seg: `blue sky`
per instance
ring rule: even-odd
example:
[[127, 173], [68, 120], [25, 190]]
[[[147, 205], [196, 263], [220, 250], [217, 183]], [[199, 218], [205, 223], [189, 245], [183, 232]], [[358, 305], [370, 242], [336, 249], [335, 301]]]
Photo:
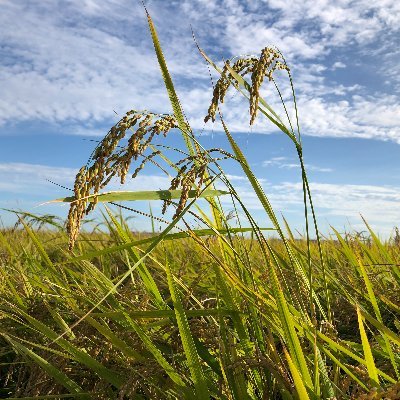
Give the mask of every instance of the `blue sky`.
[[[229, 148], [219, 123], [205, 125], [203, 121], [212, 95], [209, 73], [192, 40], [190, 23], [201, 47], [217, 62], [236, 55], [257, 54], [267, 45], [276, 45], [284, 54], [293, 74], [298, 102], [305, 157], [319, 220], [324, 233], [332, 225], [341, 230], [364, 230], [360, 214], [381, 234], [387, 237], [395, 226], [400, 224], [400, 56], [400, 5], [396, 0], [370, 1], [279, 0], [233, 0], [215, 1], [199, 0], [165, 1], [146, 1], [157, 28], [168, 64], [189, 121], [205, 147]], [[143, 8], [139, 1], [111, 0], [106, 2], [98, 0], [44, 0], [37, 2], [2, 0], [0, 17], [0, 207], [66, 216], [67, 206], [38, 205], [48, 200], [64, 196], [67, 192], [49, 183], [46, 178], [71, 188], [77, 169], [85, 163], [94, 145], [91, 140], [99, 140], [118, 119], [114, 110], [120, 115], [133, 108], [169, 113], [170, 107], [154, 53]], [[294, 150], [286, 138], [262, 117], [250, 128], [247, 105], [241, 96], [231, 91], [222, 108], [227, 124], [246, 154], [277, 212], [285, 215], [294, 228], [303, 231], [300, 175]], [[262, 225], [269, 225], [239, 168], [229, 164], [229, 175]], [[123, 188], [127, 190], [162, 189], [168, 188], [168, 179], [153, 167]], [[263, 93], [268, 102], [282, 112], [271, 86], [266, 85]], [[10, 214], [0, 211], [2, 222], [9, 225], [16, 219]], [[146, 229], [150, 225], [144, 220], [134, 220], [136, 229]], [[288, 97], [288, 87], [282, 78], [283, 97]], [[170, 145], [178, 144], [177, 135], [171, 134]], [[149, 205], [134, 205], [145, 210]]]

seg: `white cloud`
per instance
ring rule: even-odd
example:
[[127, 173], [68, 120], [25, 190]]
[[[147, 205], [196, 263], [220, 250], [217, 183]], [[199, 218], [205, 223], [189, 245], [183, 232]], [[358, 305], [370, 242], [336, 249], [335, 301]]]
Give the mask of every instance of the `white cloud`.
[[343, 100], [339, 102], [330, 102], [320, 98], [309, 98], [305, 97], [299, 100], [300, 119], [304, 132], [310, 135], [319, 136], [342, 137], [354, 137], [372, 139], [390, 140], [400, 143], [400, 102], [396, 96], [385, 96], [379, 97], [369, 96], [363, 97], [355, 95], [349, 101]]
[[400, 9], [396, 1], [390, 0], [374, 3], [362, 0], [355, 1], [347, 0], [335, 1], [337, 2], [322, 0], [296, 0], [289, 3], [276, 0], [268, 0], [264, 2], [282, 13], [281, 19], [286, 21], [285, 26], [293, 27], [301, 21], [306, 20], [313, 24], [314, 30], [318, 30], [322, 33], [325, 45], [328, 46], [330, 42], [336, 45], [347, 45], [353, 41], [361, 43], [371, 40], [385, 28], [397, 30], [399, 27], [392, 23], [393, 19], [388, 16], [388, 10], [391, 14], [395, 18], [400, 16]]
[[[2, 88], [2, 99], [0, 105], [0, 121], [39, 119], [47, 121], [82, 120], [95, 120], [100, 121], [113, 116], [113, 109], [127, 111], [132, 104], [159, 83], [155, 77], [159, 73], [151, 50], [130, 45], [122, 39], [88, 26], [66, 27], [62, 25], [62, 19], [48, 13], [41, 15], [36, 11], [29, 10], [25, 13], [15, 5], [4, 8], [2, 12], [2, 20], [13, 20], [13, 30], [8, 29], [4, 22], [1, 34], [3, 38], [13, 48], [12, 55], [17, 64], [3, 65], [0, 71], [0, 80]], [[159, 107], [163, 99], [157, 99], [157, 94], [153, 101], [155, 108]], [[16, 13], [24, 14], [24, 18], [15, 18]], [[136, 79], [135, 85], [129, 84]]]
[[[26, 196], [50, 200], [49, 194], [58, 193], [62, 195], [70, 195], [69, 191], [51, 183], [49, 180], [72, 189], [75, 178], [78, 168], [66, 168], [35, 164], [21, 163], [0, 163], [0, 189], [6, 197], [17, 199]], [[167, 176], [153, 175], [140, 175], [134, 180], [127, 179], [126, 184], [121, 185], [116, 178], [107, 186], [107, 190], [152, 190], [167, 189], [170, 184], [170, 180]]]
[[[394, 225], [396, 225], [400, 219], [400, 210], [398, 206], [400, 199], [400, 187], [390, 187], [374, 185], [329, 184], [313, 182], [310, 184], [314, 204], [316, 208], [319, 219], [325, 218], [329, 220], [340, 217], [344, 222], [346, 218], [352, 221], [358, 221], [360, 213], [369, 222], [373, 225], [384, 231], [388, 234]], [[293, 199], [301, 198], [302, 188], [302, 183], [284, 183], [276, 187], [276, 191], [281, 193], [280, 197], [282, 202], [290, 205], [290, 201], [285, 201], [286, 196], [293, 201]]]
[[[326, 235], [330, 230], [330, 225], [339, 229], [344, 226], [349, 230], [355, 229], [360, 230], [365, 230], [365, 226], [362, 221], [361, 214], [374, 229], [387, 238], [400, 219], [400, 210], [398, 206], [400, 199], [400, 187], [372, 185], [330, 184], [315, 182], [311, 182], [310, 187], [317, 218], [321, 231]], [[288, 220], [290, 225], [303, 231], [305, 225], [304, 221], [303, 190], [302, 183], [282, 182], [275, 185], [264, 183], [263, 188], [274, 210], [276, 215], [283, 214]], [[249, 186], [242, 183], [235, 188], [246, 207], [257, 215], [257, 221], [261, 220], [266, 225], [263, 209], [257, 196]], [[221, 197], [222, 204], [229, 205], [229, 197]]]
[[[121, 114], [134, 107], [138, 109], [150, 108], [157, 112], [170, 111], [170, 106], [148, 30], [144, 12], [139, 3], [133, 7], [129, 2], [112, 2], [104, 7], [104, 2], [86, 1], [82, 8], [77, 7], [79, 2], [73, 1], [62, 11], [52, 2], [43, 2], [36, 7], [9, 2], [3, 7], [0, 17], [0, 43], [7, 48], [7, 60], [0, 65], [0, 85], [2, 89], [0, 104], [0, 123], [36, 119], [47, 121], [81, 121], [100, 122], [114, 118], [114, 110]], [[168, 62], [171, 71], [178, 74], [184, 73], [186, 79], [198, 76], [199, 65], [192, 65], [191, 55], [185, 55], [185, 48], [181, 48]], [[121, 13], [120, 18], [126, 19], [128, 9], [130, 25], [125, 31], [111, 19], [118, 9]], [[96, 19], [101, 10], [103, 24], [96, 24]], [[7, 21], [13, 21], [13, 29], [9, 29]], [[166, 51], [174, 47], [167, 42]], [[108, 29], [109, 24], [115, 29]]]
[[336, 62], [332, 65], [332, 70], [346, 68], [346, 64], [340, 61]]
[[[400, 8], [396, 0], [388, 0], [372, 3], [365, 0], [354, 1], [350, 0], [331, 1], [323, 0], [296, 0], [289, 2], [278, 0], [252, 0], [242, 1], [234, 0], [209, 2], [186, 0], [183, 7], [192, 21], [203, 20], [203, 9], [207, 9], [213, 26], [219, 21], [225, 28], [224, 41], [234, 50], [233, 54], [237, 53], [237, 48], [242, 49], [246, 54], [249, 50], [248, 46], [258, 46], [255, 50], [270, 44], [275, 44], [290, 57], [295, 56], [307, 58], [322, 54], [336, 46], [348, 45], [352, 43], [365, 43], [372, 40], [385, 31], [394, 32], [398, 31], [399, 25], [393, 22], [400, 19]], [[238, 36], [233, 34], [241, 32]]]
[[[324, 232], [329, 231], [325, 221], [336, 227], [346, 224], [352, 223], [353, 228], [358, 228], [362, 225], [359, 215], [363, 215], [370, 224], [388, 237], [392, 228], [400, 219], [400, 210], [398, 206], [400, 199], [400, 187], [371, 185], [331, 184], [312, 182], [310, 184], [314, 205], [316, 209], [318, 220], [323, 222]], [[31, 212], [40, 203], [71, 194], [68, 190], [62, 189], [46, 181], [46, 178], [68, 187], [72, 187], [77, 169], [55, 167], [43, 165], [19, 163], [2, 163], [0, 167], [0, 189], [4, 195], [0, 207], [13, 208], [18, 207]], [[284, 182], [274, 185], [262, 179], [260, 181], [276, 213], [282, 213], [300, 227], [304, 225], [302, 221], [303, 215], [302, 183]], [[170, 181], [167, 176], [155, 175], [139, 175], [136, 179], [127, 181], [123, 186], [114, 181], [106, 190], [156, 190], [168, 188]], [[247, 182], [246, 178], [240, 175], [228, 175], [247, 208], [256, 213], [256, 219], [261, 218], [265, 226], [265, 217], [260, 214], [262, 207], [256, 195]], [[66, 205], [47, 205], [37, 209], [36, 212], [54, 212], [65, 215], [67, 211]], [[222, 196], [221, 201], [229, 210], [230, 202], [230, 196]], [[285, 157], [277, 157], [271, 161], [282, 162], [286, 161]], [[146, 224], [141, 223], [141, 229], [149, 229]], [[134, 207], [143, 207], [138, 202]]]
[[[352, 65], [357, 59], [347, 60], [344, 51], [376, 51], [378, 39], [390, 44], [381, 59], [388, 71], [386, 77], [396, 80], [396, 42], [392, 39], [399, 33], [400, 5], [393, 0], [376, 2], [341, 0], [337, 2], [322, 0], [284, 2], [278, 0], [189, 1], [149, 2], [149, 9], [155, 20], [167, 60], [187, 115], [196, 129], [204, 128], [203, 118], [211, 98], [211, 87], [207, 71], [192, 41], [189, 26], [191, 21], [201, 45], [217, 60], [239, 54], [258, 53], [266, 44], [274, 44], [281, 48], [292, 67], [300, 112], [300, 121], [304, 134], [319, 136], [373, 138], [400, 142], [400, 102], [398, 96], [373, 91], [359, 84], [328, 81], [326, 71]], [[107, 2], [92, 0], [63, 2], [46, 0], [39, 3], [3, 2], [0, 18], [0, 42], [1, 46], [0, 83], [2, 90], [0, 102], [0, 123], [34, 120], [68, 123], [69, 127], [60, 129], [72, 133], [96, 136], [105, 133], [96, 126], [115, 123], [114, 109], [121, 115], [130, 108], [148, 108], [162, 113], [171, 109], [153, 50], [143, 10], [139, 2], [133, 4], [127, 0], [114, 0]], [[238, 95], [227, 99], [223, 108], [227, 123], [232, 131], [249, 131], [247, 103]], [[260, 119], [253, 128], [254, 132], [269, 133], [275, 131], [274, 127]], [[340, 60], [328, 65], [325, 56], [336, 51]], [[277, 99], [270, 101], [271, 87], [264, 90], [267, 99], [283, 113]], [[284, 99], [290, 99], [289, 87], [282, 85]], [[375, 62], [369, 68], [379, 71], [379, 63]], [[9, 29], [9, 21], [13, 21], [13, 28]]]
[[[274, 157], [270, 159], [263, 161], [262, 164], [265, 167], [272, 166], [284, 169], [296, 169], [300, 170], [300, 166], [299, 162], [294, 162], [290, 160], [286, 157]], [[320, 167], [315, 165], [309, 164], [305, 164], [305, 167], [307, 171], [325, 172], [331, 172], [334, 170], [333, 169], [325, 167]]]
[[233, 37], [238, 38], [234, 41], [230, 42], [231, 47], [230, 50], [232, 54], [258, 54], [261, 49], [268, 45], [275, 45], [284, 53], [292, 58], [299, 57], [303, 59], [313, 59], [324, 52], [324, 46], [316, 41], [308, 39], [305, 35], [292, 32], [286, 32], [281, 29], [267, 26], [262, 22], [255, 22], [252, 18], [234, 17], [227, 17], [226, 37]]
[[226, 178], [227, 176], [228, 180], [233, 181], [242, 181], [247, 182], [248, 180], [249, 179], [245, 176], [241, 175], [236, 175], [226, 174]]
[[271, 166], [269, 165], [276, 166], [280, 166], [282, 165], [284, 161], [288, 159], [289, 158], [281, 156], [279, 157], [272, 157], [271, 159], [263, 161], [262, 165], [266, 167], [267, 166]]
[[3, 194], [14, 194], [18, 196], [23, 195], [21, 194], [36, 196], [42, 194], [47, 191], [51, 191], [55, 186], [46, 180], [52, 180], [61, 184], [71, 186], [74, 180], [77, 171], [71, 168], [53, 167], [44, 165], [21, 163], [0, 163], [0, 189]]
[[[303, 135], [308, 135], [322, 137], [360, 138], [369, 139], [388, 140], [400, 143], [400, 102], [398, 97], [394, 95], [368, 95], [364, 96], [354, 95], [338, 101], [329, 100], [321, 96], [314, 96], [305, 93], [297, 97], [299, 114], [300, 128]], [[228, 98], [222, 107], [225, 121], [232, 132], [245, 132], [249, 130], [249, 119], [248, 102], [236, 97], [232, 99]], [[252, 130], [261, 133], [271, 133], [279, 130], [260, 113], [259, 113]], [[286, 122], [282, 107], [277, 103], [270, 104]], [[295, 120], [293, 105], [289, 102], [287, 105], [293, 124]], [[215, 130], [222, 130], [222, 127], [218, 121], [214, 126]]]

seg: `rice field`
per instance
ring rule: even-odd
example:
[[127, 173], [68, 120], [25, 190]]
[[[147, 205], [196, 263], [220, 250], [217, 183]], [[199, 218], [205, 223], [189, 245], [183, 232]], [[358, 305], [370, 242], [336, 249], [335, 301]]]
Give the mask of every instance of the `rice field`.
[[[15, 229], [3, 228], [0, 233], [0, 398], [37, 399], [301, 399], [400, 399], [400, 236], [381, 241], [365, 220], [367, 236], [349, 233], [344, 235], [333, 229], [330, 238], [320, 235], [304, 161], [294, 89], [290, 69], [281, 53], [273, 48], [262, 49], [260, 55], [227, 60], [222, 70], [199, 48], [208, 65], [219, 74], [205, 121], [220, 119], [230, 147], [226, 149], [205, 149], [191, 128], [174, 88], [153, 22], [148, 14], [150, 33], [173, 111], [171, 115], [134, 110], [128, 111], [98, 144], [76, 177], [73, 192], [55, 201], [70, 203], [67, 220], [18, 212], [19, 224]], [[250, 124], [260, 117], [281, 131], [295, 146], [299, 159], [303, 186], [305, 236], [294, 235], [288, 223], [278, 218], [244, 154], [236, 142], [219, 109], [229, 88], [248, 98]], [[112, 180], [135, 179], [150, 163], [172, 178], [169, 189], [144, 192], [113, 192], [106, 189]], [[238, 163], [265, 213], [266, 226], [260, 226], [223, 170], [226, 161]], [[134, 213], [134, 201], [158, 200], [163, 203], [160, 214], [140, 212], [153, 224], [149, 233], [132, 232], [122, 210]], [[260, 95], [262, 84], [275, 86], [287, 116], [282, 119]], [[274, 77], [276, 73], [285, 74], [291, 86], [295, 119], [291, 118]], [[89, 230], [83, 221], [96, 207], [102, 211], [102, 223]], [[183, 136], [185, 148], [172, 148], [168, 142], [171, 129]], [[234, 211], [228, 213], [221, 204], [221, 196], [230, 197]], [[164, 227], [159, 232], [154, 228], [156, 222]]]

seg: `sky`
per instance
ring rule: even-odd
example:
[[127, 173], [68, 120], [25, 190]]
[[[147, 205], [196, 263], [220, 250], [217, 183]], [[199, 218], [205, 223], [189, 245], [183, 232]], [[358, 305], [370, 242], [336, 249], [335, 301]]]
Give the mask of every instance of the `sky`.
[[[364, 0], [292, 0], [214, 0], [147, 0], [146, 5], [155, 23], [169, 68], [186, 115], [197, 137], [205, 148], [230, 148], [219, 121], [203, 123], [212, 95], [210, 73], [192, 38], [192, 29], [201, 48], [221, 67], [223, 60], [236, 56], [259, 55], [262, 47], [276, 45], [285, 56], [294, 80], [305, 161], [318, 219], [322, 232], [328, 234], [332, 225], [340, 231], [364, 231], [363, 216], [375, 231], [387, 238], [400, 222], [400, 2], [393, 0], [368, 1]], [[71, 194], [50, 181], [71, 188], [77, 171], [87, 160], [93, 148], [127, 110], [146, 109], [159, 113], [172, 112], [158, 65], [141, 2], [134, 0], [43, 0], [36, 2], [17, 0], [0, 0], [0, 208], [21, 210], [38, 214], [67, 215], [68, 205], [42, 203]], [[304, 232], [301, 175], [293, 144], [267, 120], [260, 115], [250, 128], [248, 105], [243, 97], [233, 89], [229, 92], [221, 109], [228, 127], [243, 150], [278, 215], [284, 215], [294, 230]], [[228, 163], [226, 172], [261, 226], [272, 226], [238, 165]], [[139, 177], [123, 186], [114, 183], [113, 190], [155, 190], [168, 188], [169, 180], [161, 171], [151, 167], [143, 170]], [[266, 82], [262, 91], [264, 97], [282, 117], [284, 112], [274, 88]], [[277, 77], [291, 116], [294, 109], [284, 74]], [[1, 222], [6, 226], [15, 223], [15, 215], [0, 209]], [[136, 218], [133, 222], [133, 229], [149, 230], [149, 220]], [[181, 145], [177, 132], [168, 136], [168, 146]], [[149, 210], [149, 203], [131, 205], [140, 210]], [[153, 212], [159, 213], [158, 203], [152, 203]], [[229, 212], [229, 201], [220, 197]], [[213, 83], [218, 76], [212, 72]]]

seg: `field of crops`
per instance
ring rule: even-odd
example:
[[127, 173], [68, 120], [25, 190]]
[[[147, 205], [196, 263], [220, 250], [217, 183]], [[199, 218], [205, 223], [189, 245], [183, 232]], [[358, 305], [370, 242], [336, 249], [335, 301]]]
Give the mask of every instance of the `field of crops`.
[[[275, 72], [286, 73], [293, 92], [294, 110], [296, 105], [290, 70], [280, 52], [272, 48], [263, 49], [259, 58], [252, 57], [230, 60], [221, 70], [202, 52], [209, 65], [220, 73], [206, 121], [220, 117], [230, 149], [204, 149], [191, 129], [175, 91], [152, 20], [148, 15], [150, 31], [173, 111], [171, 115], [159, 115], [144, 111], [130, 110], [97, 146], [87, 163], [77, 174], [72, 195], [58, 201], [71, 203], [66, 224], [57, 219], [18, 212], [19, 224], [15, 229], [5, 228], [0, 231], [0, 398], [175, 399], [400, 399], [400, 235], [382, 242], [365, 221], [367, 235], [341, 234], [333, 229], [331, 237], [323, 237], [319, 232], [312, 200], [312, 186], [308, 182], [297, 118], [282, 120], [260, 95], [262, 82], [273, 85]], [[288, 223], [277, 218], [268, 198], [220, 113], [218, 108], [230, 86], [249, 99], [250, 123], [259, 117], [272, 124], [291, 140], [298, 153], [304, 192], [305, 236], [300, 237], [292, 232]], [[172, 177], [170, 187], [163, 191], [140, 192], [107, 192], [103, 189], [114, 179], [134, 179], [150, 162]], [[133, 233], [119, 208], [120, 201], [128, 211], [134, 201], [157, 199], [164, 202], [163, 213], [141, 215], [164, 226], [160, 232], [153, 228], [147, 234]], [[256, 195], [269, 226], [260, 226], [242, 201], [223, 169], [223, 162], [237, 162]], [[102, 207], [103, 223], [90, 230], [82, 228], [82, 220], [96, 207]], [[173, 129], [181, 132], [186, 147], [181, 150], [168, 148], [168, 132]], [[231, 197], [233, 212], [225, 212], [220, 201], [222, 195]]]

